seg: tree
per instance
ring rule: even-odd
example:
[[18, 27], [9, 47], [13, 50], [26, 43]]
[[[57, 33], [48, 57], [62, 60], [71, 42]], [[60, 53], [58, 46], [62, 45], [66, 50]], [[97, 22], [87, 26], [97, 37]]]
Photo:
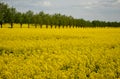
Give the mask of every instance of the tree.
[[8, 12], [9, 16], [8, 15], [8, 20], [11, 25], [11, 28], [13, 28], [13, 23], [15, 22], [16, 10], [16, 9], [12, 7], [13, 8], [8, 8]]
[[98, 20], [94, 20], [93, 22], [92, 20], [92, 23], [94, 27], [98, 27], [100, 23]]
[[48, 14], [47, 13], [44, 17], [44, 23], [46, 24], [46, 28], [48, 28], [48, 26], [50, 23], [50, 15]]
[[69, 25], [69, 19], [66, 15], [65, 20], [65, 24], [67, 28]]
[[8, 9], [8, 5], [3, 3], [0, 3], [0, 24], [2, 29], [2, 25], [5, 21], [6, 20], [5, 17], [7, 17], [6, 14]]
[[58, 19], [57, 17], [58, 21], [58, 28], [59, 26], [59, 29], [62, 24], [61, 14], [59, 14], [61, 13], [57, 14]]
[[19, 12], [17, 12], [15, 18], [15, 23], [20, 23], [20, 28], [22, 28], [22, 24], [25, 23], [23, 21], [24, 17], [23, 19], [23, 14]]
[[30, 9], [29, 11], [27, 11], [25, 15], [26, 15], [26, 19], [28, 24], [28, 28], [30, 28], [30, 24], [32, 23], [33, 13]]
[[80, 25], [81, 27], [85, 27], [86, 23], [87, 22], [83, 19], [80, 19]]
[[33, 15], [33, 22], [35, 26], [35, 28], [37, 28], [38, 20], [38, 14], [34, 14], [36, 15]]
[[61, 24], [63, 28], [64, 28], [67, 22], [66, 20], [67, 20], [65, 15], [61, 15]]
[[54, 22], [54, 20], [52, 15], [51, 14], [49, 18], [50, 22], [50, 26], [52, 29]]
[[75, 26], [78, 27], [107, 27], [105, 26], [110, 27], [120, 27], [120, 22], [108, 22], [96, 20], [94, 20], [91, 22], [92, 21], [87, 21], [83, 19], [76, 19], [71, 16], [61, 15], [60, 13], [52, 15], [46, 14], [42, 11], [37, 14], [34, 14], [34, 12], [30, 10], [29, 10], [25, 13], [17, 12], [15, 8], [11, 7], [10, 7], [6, 4], [0, 2], [0, 25], [2, 29], [3, 22], [4, 23], [9, 23], [11, 24], [11, 28], [13, 28], [13, 24], [16, 23], [20, 23], [20, 27], [22, 28], [22, 24], [25, 23], [29, 24], [28, 25], [28, 29], [30, 26], [30, 24], [34, 24], [36, 28], [38, 24], [39, 26], [40, 24], [41, 29], [43, 24], [47, 26], [45, 27], [48, 28], [49, 24], [52, 29], [53, 25], [55, 25], [55, 29], [58, 25], [59, 28], [62, 27], [64, 28], [65, 26], [68, 27], [68, 25], [71, 29], [72, 25], [74, 28]]
[[86, 27], [92, 27], [92, 23], [90, 21], [86, 21], [85, 26]]
[[55, 14], [54, 13], [53, 18], [54, 23], [53, 24], [55, 25], [55, 29], [57, 27], [58, 23], [58, 18], [57, 20], [58, 16], [59, 15]]
[[45, 15], [43, 11], [41, 11], [41, 13], [40, 11], [38, 15], [38, 19], [40, 27], [41, 29], [44, 21], [44, 17]]
[[73, 24], [73, 17], [71, 16], [67, 17], [69, 18], [69, 27], [71, 28]]

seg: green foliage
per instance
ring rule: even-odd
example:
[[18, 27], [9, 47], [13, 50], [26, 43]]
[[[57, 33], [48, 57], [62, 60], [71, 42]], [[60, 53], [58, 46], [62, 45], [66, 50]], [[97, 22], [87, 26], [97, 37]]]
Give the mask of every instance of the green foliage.
[[34, 14], [34, 12], [30, 10], [25, 13], [17, 12], [15, 8], [8, 7], [8, 5], [3, 3], [0, 3], [0, 23], [2, 28], [2, 24], [5, 23], [9, 23], [11, 24], [11, 28], [13, 28], [13, 23], [20, 23], [21, 26], [21, 28], [23, 23], [28, 24], [28, 29], [30, 26], [30, 24], [34, 24], [36, 28], [39, 24], [42, 29], [42, 25], [46, 25], [46, 28], [50, 27], [49, 26], [49, 24], [52, 29], [54, 25], [56, 29], [57, 26], [58, 28], [63, 27], [63, 28], [66, 27], [77, 27], [75, 28], [80, 27], [118, 27], [120, 26], [120, 22], [108, 22], [96, 20], [92, 21], [92, 22], [84, 20], [85, 19], [78, 19], [71, 17], [73, 16], [68, 16], [62, 15], [58, 13], [59, 14], [54, 14], [52, 15], [46, 14], [42, 11], [36, 14]]
[[7, 21], [7, 17], [6, 17], [8, 10], [8, 5], [3, 3], [0, 3], [0, 24], [2, 29], [2, 24], [6, 22]]

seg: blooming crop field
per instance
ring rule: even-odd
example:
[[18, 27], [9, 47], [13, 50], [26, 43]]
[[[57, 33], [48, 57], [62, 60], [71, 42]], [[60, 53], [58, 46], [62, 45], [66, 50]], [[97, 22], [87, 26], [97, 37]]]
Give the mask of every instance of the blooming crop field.
[[120, 28], [59, 28], [61, 29], [55, 28], [52, 29], [48, 28], [49, 29], [42, 28], [44, 29], [36, 28], [12, 28], [14, 29], [7, 28], [3, 28], [1, 29], [0, 30], [0, 79], [120, 79]]

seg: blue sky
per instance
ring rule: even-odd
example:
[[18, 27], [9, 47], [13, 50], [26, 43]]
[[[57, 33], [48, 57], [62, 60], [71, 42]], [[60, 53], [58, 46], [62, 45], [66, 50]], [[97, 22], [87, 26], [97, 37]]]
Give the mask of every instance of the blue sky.
[[1, 1], [6, 3], [10, 5], [11, 6], [15, 7], [18, 11], [23, 12], [27, 12], [25, 11], [31, 10], [35, 12], [36, 13], [40, 12], [41, 11], [45, 11], [43, 12], [51, 14], [58, 13], [64, 14], [66, 15], [70, 15], [76, 18], [82, 18], [86, 20], [95, 20], [112, 21], [120, 21], [120, 0], [0, 0]]

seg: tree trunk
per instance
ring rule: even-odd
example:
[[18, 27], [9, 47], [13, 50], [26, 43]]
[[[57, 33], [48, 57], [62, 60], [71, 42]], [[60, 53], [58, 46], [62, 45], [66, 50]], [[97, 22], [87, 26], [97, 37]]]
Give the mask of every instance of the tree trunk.
[[35, 24], [35, 28], [37, 28], [37, 24]]
[[60, 28], [60, 23], [58, 27]]
[[22, 28], [22, 23], [20, 23], [20, 28]]
[[66, 28], [68, 28], [68, 25], [66, 25]]
[[51, 23], [51, 29], [53, 27]]
[[11, 21], [11, 28], [13, 28], [13, 23]]
[[74, 24], [73, 27], [74, 28], [75, 28]]
[[57, 25], [55, 25], [55, 28], [57, 28]]
[[48, 28], [48, 25], [46, 25], [46, 28]]
[[76, 27], [77, 28], [78, 28], [77, 24]]
[[64, 24], [63, 27], [64, 29]]
[[2, 23], [0, 24], [1, 26], [2, 29]]
[[40, 24], [40, 28], [42, 28], [42, 24]]

